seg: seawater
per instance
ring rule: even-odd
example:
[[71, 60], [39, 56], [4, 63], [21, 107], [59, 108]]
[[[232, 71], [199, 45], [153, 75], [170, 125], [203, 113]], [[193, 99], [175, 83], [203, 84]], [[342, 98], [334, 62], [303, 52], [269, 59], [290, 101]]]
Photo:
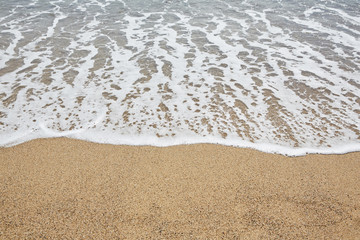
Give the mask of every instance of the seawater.
[[67, 137], [104, 143], [165, 146], [178, 144], [211, 143], [253, 148], [264, 151], [292, 155], [311, 153], [341, 153], [360, 150], [360, 5], [358, 0], [125, 0], [0, 0], [0, 146], [11, 146], [36, 138]]

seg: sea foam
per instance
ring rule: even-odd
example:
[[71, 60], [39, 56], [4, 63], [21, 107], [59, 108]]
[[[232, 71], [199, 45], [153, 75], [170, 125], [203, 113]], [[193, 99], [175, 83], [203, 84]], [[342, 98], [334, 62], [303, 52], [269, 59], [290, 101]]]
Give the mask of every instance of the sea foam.
[[35, 0], [23, 4], [0, 0], [0, 87], [0, 146], [11, 146], [37, 138], [66, 137], [113, 144], [166, 146], [181, 144], [212, 143], [257, 149], [262, 151], [290, 155], [302, 155], [310, 153], [337, 154], [360, 150], [360, 19], [357, 15], [360, 9], [356, 1], [299, 1], [290, 4], [286, 1], [207, 1], [193, 0], [117, 1], [113, 0], [71, 1], [61, 0], [42, 2]]

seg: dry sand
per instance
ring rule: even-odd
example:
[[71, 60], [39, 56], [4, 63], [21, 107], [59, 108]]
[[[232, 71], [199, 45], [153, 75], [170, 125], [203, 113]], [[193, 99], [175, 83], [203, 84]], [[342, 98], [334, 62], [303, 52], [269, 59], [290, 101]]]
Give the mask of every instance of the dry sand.
[[245, 149], [205, 144], [169, 147], [165, 148], [103, 145], [81, 141], [61, 139], [36, 140], [10, 148], [0, 148], [0, 239], [178, 239], [347, 239], [360, 239], [360, 152], [341, 155], [314, 155], [292, 158]]

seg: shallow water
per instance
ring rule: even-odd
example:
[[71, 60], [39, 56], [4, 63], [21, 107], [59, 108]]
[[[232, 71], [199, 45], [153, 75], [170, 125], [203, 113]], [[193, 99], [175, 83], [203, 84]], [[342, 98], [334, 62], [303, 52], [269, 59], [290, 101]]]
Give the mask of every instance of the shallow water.
[[360, 150], [360, 9], [358, 1], [258, 0], [250, 1], [225, 0], [221, 1], [183, 0], [122, 1], [110, 0], [7, 1], [0, 0], [0, 105], [0, 146], [14, 145], [35, 138], [65, 136], [99, 142], [118, 144], [147, 144], [160, 146], [204, 142], [256, 148], [264, 151], [295, 155], [311, 152], [324, 153], [338, 153]]

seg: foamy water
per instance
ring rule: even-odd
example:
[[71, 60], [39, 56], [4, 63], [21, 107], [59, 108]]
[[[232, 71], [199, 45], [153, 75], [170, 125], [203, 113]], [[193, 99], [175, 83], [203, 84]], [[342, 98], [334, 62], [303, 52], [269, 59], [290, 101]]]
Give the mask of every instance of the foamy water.
[[213, 0], [209, 1], [199, 0], [69, 0], [47, 1], [36, 0], [10, 1], [0, 0], [0, 146], [11, 146], [36, 138], [63, 136], [103, 143], [163, 146], [196, 143], [217, 143], [291, 155], [300, 155], [308, 153], [341, 153], [360, 150], [360, 7], [358, 1], [268, 0]]

